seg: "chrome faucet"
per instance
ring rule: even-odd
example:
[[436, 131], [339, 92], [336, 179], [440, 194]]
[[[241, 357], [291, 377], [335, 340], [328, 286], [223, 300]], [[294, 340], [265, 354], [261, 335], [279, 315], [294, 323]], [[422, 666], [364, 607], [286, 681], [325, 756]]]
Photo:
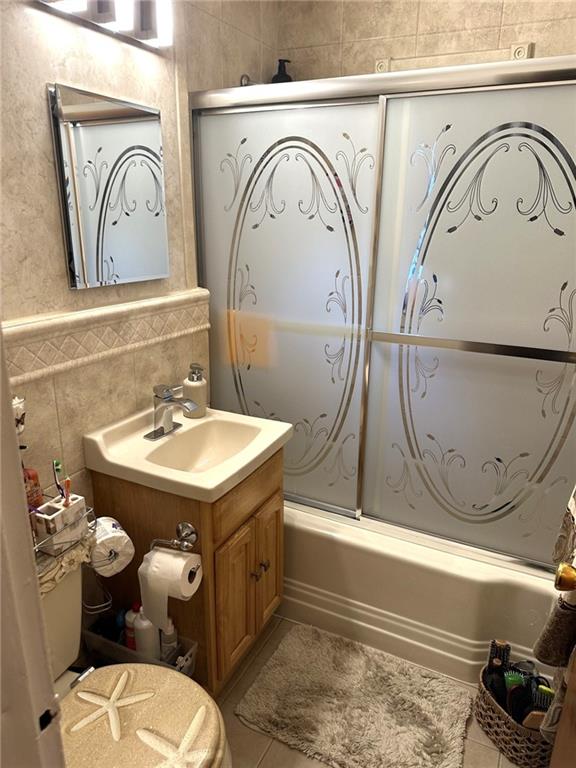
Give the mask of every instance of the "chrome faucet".
[[154, 399], [154, 429], [150, 432], [144, 435], [144, 439], [157, 440], [173, 432], [182, 426], [183, 424], [173, 421], [173, 411], [174, 407], [178, 407], [183, 411], [189, 413], [193, 412], [198, 406], [194, 401], [176, 395], [175, 390], [179, 387], [160, 384], [153, 387]]

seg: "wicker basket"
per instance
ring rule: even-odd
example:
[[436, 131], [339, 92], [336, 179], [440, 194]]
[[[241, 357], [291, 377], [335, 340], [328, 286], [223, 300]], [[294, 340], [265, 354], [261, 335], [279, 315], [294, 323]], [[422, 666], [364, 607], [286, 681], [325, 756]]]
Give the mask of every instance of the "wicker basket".
[[504, 710], [499, 706], [485, 686], [483, 680], [485, 667], [480, 674], [479, 691], [474, 704], [474, 714], [480, 726], [499, 750], [514, 764], [523, 768], [548, 768], [552, 751], [552, 745], [545, 741], [538, 731], [526, 728], [519, 724]]

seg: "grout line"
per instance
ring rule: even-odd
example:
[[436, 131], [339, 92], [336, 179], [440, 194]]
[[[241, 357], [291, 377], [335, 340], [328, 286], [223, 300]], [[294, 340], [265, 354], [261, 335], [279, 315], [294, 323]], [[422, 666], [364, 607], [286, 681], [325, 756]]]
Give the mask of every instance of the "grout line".
[[344, 0], [340, 0], [340, 16], [341, 14], [340, 23], [340, 29], [339, 52], [339, 71], [338, 69], [339, 76], [342, 76], [343, 68], [343, 43], [344, 21]]
[[[414, 39], [416, 44], [416, 53], [408, 58], [427, 58], [433, 56], [441, 56], [462, 53], [474, 54], [489, 50], [497, 50], [501, 47], [501, 35], [502, 31], [499, 26], [492, 25], [468, 29], [464, 28], [450, 31], [455, 34], [492, 31], [497, 33], [496, 47], [492, 46], [468, 48], [448, 51], [437, 51], [433, 53], [418, 52], [418, 46], [420, 38], [439, 37], [449, 33], [439, 32], [417, 33], [358, 38], [358, 39], [343, 40], [340, 44], [335, 41], [303, 46], [294, 46], [287, 48], [278, 48], [284, 52], [316, 49], [339, 45], [343, 48], [344, 45], [354, 45], [378, 41], [387, 42]], [[263, 43], [266, 47], [270, 48], [267, 44]]]
[[421, 12], [422, 0], [419, 0], [417, 10], [416, 27], [415, 34], [416, 38], [415, 55], [416, 55], [418, 51], [418, 47], [420, 32], [420, 20]]
[[261, 39], [229, 22], [221, 20], [221, 24], [226, 26], [256, 42], [261, 43], [262, 41]]
[[[492, 49], [484, 49], [480, 51], [474, 51], [452, 52], [447, 54], [443, 53], [430, 55], [404, 56], [397, 56], [391, 57], [391, 61], [418, 61], [424, 59], [435, 59], [468, 56], [473, 56], [479, 54], [509, 54], [509, 49], [500, 47]], [[440, 65], [434, 62], [426, 65], [426, 68], [434, 68], [440, 66], [463, 66], [479, 62], [449, 62], [449, 61]], [[491, 58], [481, 63], [486, 63], [502, 61], [506, 61], [506, 58]]]
[[[555, 17], [530, 21], [517, 20], [509, 22], [500, 26], [499, 46], [502, 48], [502, 38], [504, 30], [519, 27], [537, 27], [546, 24], [566, 23], [576, 20], [576, 15], [565, 17]], [[520, 36], [525, 39], [537, 34], [537, 32], [531, 31], [523, 31]], [[510, 46], [507, 45], [503, 47], [508, 50]], [[531, 42], [538, 42], [534, 39], [531, 39]], [[559, 54], [546, 54], [554, 56]]]
[[503, 18], [504, 14], [504, 0], [502, 0], [499, 27], [498, 44], [500, 48], [502, 44]]
[[[343, 39], [340, 44], [345, 45], [354, 44], [376, 40], [398, 40], [404, 38], [413, 38], [417, 37], [417, 33], [414, 31], [412, 32], [404, 32], [400, 34], [377, 35], [358, 38]], [[301, 47], [305, 48], [314, 47], [318, 47], [331, 44], [338, 44], [338, 40], [331, 43], [321, 43], [308, 46], [293, 46], [294, 48]], [[489, 27], [481, 27], [476, 30], [468, 30], [464, 29], [452, 31], [456, 32], [473, 31], [496, 28], [493, 25]], [[424, 33], [427, 35], [441, 35], [446, 34], [441, 32], [434, 32], [430, 33]]]
[[217, 15], [207, 10], [205, 3], [200, 4], [192, 0], [191, 5], [198, 10], [207, 15], [220, 21], [222, 20], [222, 12], [223, 10], [221, 1], [219, 4], [220, 6], [220, 15]]
[[[286, 617], [282, 616], [279, 614], [274, 614], [274, 616], [278, 617], [281, 621], [282, 622], [288, 622], [297, 625], [302, 625], [302, 622]], [[278, 628], [280, 625], [279, 623]]]
[[255, 768], [259, 768], [262, 764], [268, 753], [270, 751], [275, 740], [271, 737], [269, 737], [269, 743], [266, 749], [257, 763], [255, 767]]
[[[485, 64], [507, 61], [506, 56], [509, 56], [509, 48], [505, 48], [491, 48], [478, 51], [462, 51], [451, 53], [436, 53], [432, 55], [414, 56], [392, 56], [390, 61], [419, 61], [422, 59], [446, 59], [459, 58], [463, 56], [474, 56], [480, 54], [499, 53], [503, 54], [503, 58], [491, 58], [481, 62], [473, 61], [462, 62], [461, 60], [457, 61], [448, 61], [442, 65], [435, 62], [426, 65], [426, 68], [461, 66], [467, 66], [470, 64], [484, 63]], [[420, 67], [415, 68], [420, 70]]]
[[[418, 57], [425, 57], [437, 55], [450, 55], [453, 53], [480, 53], [486, 50], [494, 50], [494, 46], [467, 48], [455, 50], [431, 53], [427, 53], [419, 51], [419, 43], [422, 37], [426, 38], [438, 36], [444, 36], [444, 33], [425, 33], [416, 37], [416, 49]], [[499, 48], [500, 44], [501, 29], [497, 26], [492, 26], [490, 27], [485, 27], [474, 30], [459, 30], [454, 32], [454, 34], [459, 34], [468, 32], [496, 32], [496, 38], [495, 43]]]
[[[342, 44], [337, 41], [332, 41], [334, 42], [329, 42], [307, 46], [303, 46], [287, 48], [279, 48], [278, 50], [285, 52], [290, 51], [312, 50], [313, 49], [332, 47], [337, 46], [342, 47]], [[356, 41], [359, 42], [364, 42], [362, 41]]]
[[[59, 412], [58, 397], [56, 385], [56, 375], [51, 375], [49, 379], [52, 385], [52, 392], [54, 403], [54, 407], [58, 432], [58, 440], [60, 452], [60, 459], [64, 465], [64, 469], [66, 469], [64, 450], [63, 434], [62, 431], [60, 414]], [[135, 371], [133, 371], [134, 375]]]

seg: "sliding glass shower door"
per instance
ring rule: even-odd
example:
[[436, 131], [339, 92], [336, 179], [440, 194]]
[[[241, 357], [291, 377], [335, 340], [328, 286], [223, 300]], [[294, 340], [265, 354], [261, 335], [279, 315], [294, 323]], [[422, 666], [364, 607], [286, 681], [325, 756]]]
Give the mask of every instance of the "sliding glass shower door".
[[211, 291], [211, 393], [214, 407], [293, 422], [295, 433], [285, 454], [285, 490], [291, 499], [350, 515], [363, 515], [547, 564], [565, 504], [576, 479], [576, 329], [576, 85], [567, 84], [383, 97], [379, 100], [205, 111], [196, 115], [198, 223], [205, 284]]
[[574, 349], [574, 312], [576, 305], [576, 94], [573, 85], [399, 98], [387, 100], [383, 187], [373, 314], [363, 513], [460, 541], [537, 560], [549, 560], [563, 508], [576, 479], [575, 366], [562, 361], [564, 353]]
[[225, 114], [208, 113], [200, 118], [196, 137], [201, 149], [201, 194], [205, 281], [211, 292], [211, 393], [215, 407], [294, 423], [294, 436], [285, 449], [285, 490], [291, 498], [354, 515], [357, 503], [360, 402], [363, 365], [367, 278], [374, 212], [378, 118], [378, 103], [372, 103]]

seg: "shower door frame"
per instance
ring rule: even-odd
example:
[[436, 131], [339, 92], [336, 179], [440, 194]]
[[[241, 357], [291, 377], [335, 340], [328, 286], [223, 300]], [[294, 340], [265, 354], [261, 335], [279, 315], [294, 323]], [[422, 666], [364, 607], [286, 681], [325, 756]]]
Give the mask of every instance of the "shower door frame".
[[[576, 85], [576, 55], [538, 59], [355, 76], [287, 83], [281, 85], [260, 85], [189, 93], [189, 102], [193, 151], [192, 168], [195, 203], [195, 227], [198, 279], [199, 285], [205, 285], [204, 258], [204, 237], [202, 229], [202, 188], [200, 174], [193, 171], [200, 166], [200, 145], [198, 121], [201, 114], [226, 114], [326, 107], [358, 103], [378, 103], [377, 152], [375, 166], [376, 177], [366, 299], [363, 378], [361, 387], [356, 510], [347, 516], [359, 520], [363, 515], [363, 503], [368, 394], [372, 341], [389, 344], [415, 345], [513, 357], [531, 358], [576, 365], [576, 352], [483, 342], [447, 339], [403, 333], [388, 333], [373, 329], [373, 317], [376, 265], [378, 251], [385, 147], [386, 105], [389, 99], [434, 95], [567, 85]], [[314, 501], [314, 507], [331, 512], [337, 511], [329, 506]], [[533, 565], [547, 565], [515, 557], [519, 561]], [[303, 504], [307, 503], [292, 497], [288, 500]], [[445, 539], [441, 534], [428, 534]], [[401, 527], [400, 523], [389, 523]]]

